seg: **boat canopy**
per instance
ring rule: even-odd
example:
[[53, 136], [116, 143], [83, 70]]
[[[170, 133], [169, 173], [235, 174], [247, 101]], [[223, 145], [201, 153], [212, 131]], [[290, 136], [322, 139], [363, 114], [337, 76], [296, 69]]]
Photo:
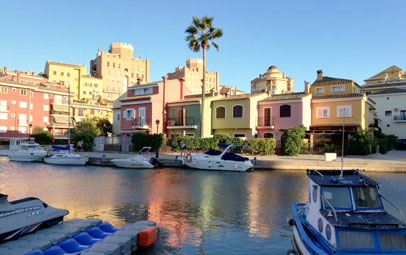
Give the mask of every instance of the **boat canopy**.
[[339, 178], [341, 171], [339, 170], [307, 170], [307, 175], [312, 181], [321, 186], [345, 186], [349, 187], [349, 186], [353, 187], [360, 186], [376, 186], [379, 184], [367, 176], [359, 172], [359, 170], [343, 170], [343, 178], [341, 179]]

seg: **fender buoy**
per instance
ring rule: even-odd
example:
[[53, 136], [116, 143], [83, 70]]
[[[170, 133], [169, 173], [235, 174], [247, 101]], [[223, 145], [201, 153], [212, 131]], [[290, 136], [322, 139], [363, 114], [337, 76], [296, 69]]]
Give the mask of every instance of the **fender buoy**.
[[189, 152], [186, 156], [185, 160], [187, 161], [185, 162], [191, 162], [192, 160], [192, 156]]

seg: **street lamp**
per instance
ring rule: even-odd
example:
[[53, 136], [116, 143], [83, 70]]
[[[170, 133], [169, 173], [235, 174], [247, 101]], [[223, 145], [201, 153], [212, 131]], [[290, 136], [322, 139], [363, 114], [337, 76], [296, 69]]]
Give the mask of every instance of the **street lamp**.
[[160, 122], [160, 121], [158, 118], [155, 122], [157, 126], [157, 135], [159, 133], [158, 130]]
[[31, 133], [32, 125], [30, 122], [29, 127], [29, 143], [31, 138]]

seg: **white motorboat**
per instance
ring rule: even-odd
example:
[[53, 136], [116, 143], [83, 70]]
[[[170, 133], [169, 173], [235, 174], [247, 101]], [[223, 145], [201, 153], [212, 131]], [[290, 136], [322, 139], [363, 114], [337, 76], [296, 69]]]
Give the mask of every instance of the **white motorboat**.
[[0, 193], [0, 242], [1, 242], [17, 238], [23, 235], [34, 231], [38, 229], [50, 226], [58, 223], [62, 221], [64, 216], [70, 213], [66, 210], [53, 208], [37, 198], [33, 198], [31, 197], [9, 202], [6, 195]]
[[8, 155], [10, 160], [13, 161], [26, 161], [24, 162], [41, 161], [47, 154], [47, 153], [39, 144], [35, 143], [21, 143], [15, 148], [10, 150], [9, 155]]
[[151, 164], [151, 159], [146, 154], [150, 151], [151, 147], [143, 147], [136, 155], [129, 158], [123, 159], [114, 159], [110, 161], [116, 166], [119, 167], [127, 168], [146, 169], [153, 168], [156, 166], [153, 164]]
[[85, 155], [78, 154], [72, 153], [58, 153], [54, 154], [44, 158], [44, 162], [48, 164], [65, 165], [84, 165], [88, 162], [88, 157]]
[[244, 147], [244, 145], [238, 145], [218, 144], [219, 147], [226, 147], [225, 151], [211, 150], [204, 153], [197, 153], [187, 154], [184, 160], [185, 165], [191, 168], [195, 168], [205, 170], [211, 170], [234, 171], [247, 171], [252, 169], [253, 165], [249, 158], [242, 157], [234, 153], [229, 152], [231, 148], [236, 147]]

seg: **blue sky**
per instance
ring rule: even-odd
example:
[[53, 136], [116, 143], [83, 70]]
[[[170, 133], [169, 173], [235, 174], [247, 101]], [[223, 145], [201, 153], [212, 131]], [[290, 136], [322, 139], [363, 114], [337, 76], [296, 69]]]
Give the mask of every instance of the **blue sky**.
[[174, 71], [177, 66], [184, 66], [187, 58], [202, 57], [201, 53], [195, 53], [188, 49], [184, 31], [191, 22], [192, 15], [200, 17], [205, 15], [214, 16], [213, 26], [223, 28], [223, 37], [215, 42], [221, 47], [219, 51], [210, 48], [207, 58], [207, 70], [220, 72], [220, 84], [236, 86], [249, 93], [250, 81], [266, 71], [269, 66], [276, 65], [289, 76], [295, 79], [295, 91], [303, 91], [303, 80], [314, 81], [317, 69], [323, 69], [324, 75], [352, 79], [363, 85], [363, 80], [394, 64], [406, 70], [406, 20], [404, 16], [406, 1], [400, 0], [391, 0], [379, 1], [373, 0], [307, 1], [225, 0], [189, 1], [185, 0], [139, 1], [56, 1], [52, 0], [35, 1], [6, 1], [1, 4], [2, 14], [0, 18], [0, 66], [11, 69], [43, 71], [46, 60], [89, 65], [89, 61], [95, 57], [98, 47], [107, 52], [110, 42], [130, 42], [134, 47], [134, 56], [150, 59], [150, 80], [160, 80], [163, 75]]

